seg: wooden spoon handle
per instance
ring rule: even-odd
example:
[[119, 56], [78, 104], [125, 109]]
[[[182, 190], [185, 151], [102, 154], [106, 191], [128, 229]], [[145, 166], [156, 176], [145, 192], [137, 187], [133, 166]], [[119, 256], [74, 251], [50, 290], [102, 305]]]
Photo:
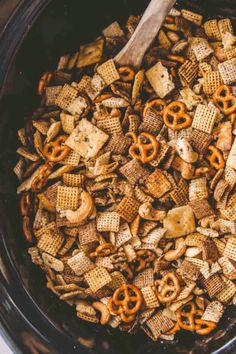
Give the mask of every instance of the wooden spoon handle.
[[135, 68], [140, 68], [144, 55], [159, 31], [162, 25], [165, 18], [168, 14], [170, 10], [176, 2], [176, 0], [151, 0], [151, 1], [144, 14], [140, 22], [132, 36], [129, 41], [126, 45], [115, 58], [115, 62], [119, 65], [129, 65]]

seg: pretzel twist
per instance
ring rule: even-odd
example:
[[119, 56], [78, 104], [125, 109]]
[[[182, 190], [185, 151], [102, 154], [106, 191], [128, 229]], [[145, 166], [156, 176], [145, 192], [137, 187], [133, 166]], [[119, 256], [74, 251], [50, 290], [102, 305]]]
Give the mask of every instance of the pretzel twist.
[[166, 126], [174, 131], [178, 131], [190, 127], [192, 123], [192, 119], [190, 115], [186, 113], [186, 105], [182, 102], [176, 101], [174, 101], [171, 103], [165, 108], [164, 113], [163, 119]]
[[128, 82], [133, 80], [135, 76], [135, 72], [131, 67], [127, 66], [123, 66], [117, 69], [117, 70], [120, 76], [120, 79], [124, 82]]
[[95, 252], [90, 253], [90, 255], [88, 255], [92, 258], [97, 257], [103, 257], [108, 256], [115, 253], [116, 251], [116, 250], [115, 246], [111, 243], [104, 243], [96, 248]]
[[138, 250], [136, 253], [137, 257], [134, 263], [134, 270], [137, 272], [139, 272], [145, 269], [151, 265], [155, 260], [156, 259], [156, 255], [153, 251], [144, 249], [142, 250]]
[[[154, 160], [156, 157], [158, 153], [159, 147], [159, 143], [153, 135], [149, 133], [142, 132], [138, 137], [133, 133], [128, 133], [127, 136], [132, 137], [134, 141], [134, 142], [130, 148], [129, 151], [130, 154], [133, 158], [138, 160], [145, 164], [150, 162]], [[147, 142], [143, 141], [146, 140]]]
[[218, 170], [223, 169], [225, 166], [225, 161], [221, 152], [219, 149], [212, 145], [211, 144], [208, 148], [207, 155], [206, 159], [210, 162], [210, 166]]
[[194, 302], [189, 302], [181, 307], [181, 308], [177, 310], [176, 314], [177, 322], [180, 328], [181, 328], [188, 331], [194, 332], [195, 330], [195, 320], [196, 310], [197, 312], [196, 306]]
[[37, 176], [33, 179], [31, 186], [32, 191], [35, 192], [39, 192], [45, 185], [47, 181], [49, 176], [52, 172], [52, 167], [50, 163], [45, 163], [47, 164], [42, 165]]
[[[216, 327], [216, 323], [209, 321], [204, 320], [201, 318], [196, 318], [195, 321], [195, 330], [197, 334], [202, 335], [206, 335], [212, 332]], [[196, 317], [202, 316], [204, 312], [203, 310], [198, 309], [197, 311], [197, 315]]]
[[231, 89], [229, 86], [225, 85], [221, 85], [216, 91], [213, 96], [213, 101], [218, 108], [220, 109], [222, 113], [228, 116], [236, 112], [236, 97], [232, 94]]
[[43, 150], [43, 154], [46, 158], [48, 160], [56, 163], [61, 161], [67, 157], [71, 150], [68, 146], [65, 145], [65, 141], [67, 140], [68, 136], [66, 135], [61, 135], [54, 141], [50, 142], [46, 144]]
[[166, 108], [166, 104], [165, 100], [161, 99], [154, 99], [146, 103], [144, 108], [143, 115], [145, 116], [146, 113], [149, 108], [151, 108], [155, 109], [158, 113], [159, 115], [163, 116], [165, 108]]
[[168, 303], [173, 301], [176, 299], [180, 292], [180, 285], [178, 277], [173, 273], [169, 272], [164, 275], [164, 276], [162, 280], [156, 280], [155, 285], [158, 286], [157, 291], [157, 295], [161, 303]]
[[124, 284], [114, 292], [113, 296], [110, 300], [108, 304], [108, 308], [111, 313], [114, 314], [120, 315], [123, 322], [128, 323], [132, 322], [135, 320], [137, 313], [140, 309], [143, 301], [141, 292], [138, 288], [133, 285], [128, 284]]

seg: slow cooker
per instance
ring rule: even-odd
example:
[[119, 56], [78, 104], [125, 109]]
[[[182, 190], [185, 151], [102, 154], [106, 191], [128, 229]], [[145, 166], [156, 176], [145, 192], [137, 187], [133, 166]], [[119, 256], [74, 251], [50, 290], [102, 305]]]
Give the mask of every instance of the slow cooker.
[[[57, 299], [53, 293], [45, 287], [45, 278], [41, 270], [31, 263], [22, 233], [17, 203], [16, 190], [17, 181], [12, 171], [16, 160], [15, 151], [17, 144], [17, 130], [38, 104], [39, 100], [36, 94], [36, 84], [42, 72], [54, 67], [59, 57], [66, 53], [76, 51], [81, 44], [89, 42], [98, 36], [103, 28], [115, 20], [123, 23], [130, 14], [141, 13], [148, 4], [149, 0], [118, 0], [114, 1], [104, 0], [97, 1], [93, 0], [80, 1], [76, 0], [21, 0], [12, 13], [8, 22], [0, 34], [0, 271], [0, 321], [1, 333], [10, 345], [14, 353], [51, 354], [89, 353], [100, 354], [133, 354], [156, 353], [163, 354], [236, 353], [236, 308], [230, 308], [218, 328], [210, 337], [204, 338], [195, 337], [190, 334], [184, 334], [178, 337], [175, 342], [163, 342], [153, 343], [142, 332], [132, 336], [117, 331], [88, 324], [78, 319], [70, 307]], [[236, 0], [194, 0], [190, 1], [179, 1], [180, 5], [202, 12], [206, 18], [214, 16], [221, 17], [230, 17], [236, 21]]]

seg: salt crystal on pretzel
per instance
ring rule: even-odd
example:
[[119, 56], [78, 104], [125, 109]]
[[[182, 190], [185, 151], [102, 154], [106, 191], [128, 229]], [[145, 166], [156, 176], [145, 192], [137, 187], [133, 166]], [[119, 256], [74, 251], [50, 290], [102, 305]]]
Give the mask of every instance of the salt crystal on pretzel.
[[218, 25], [218, 21], [215, 19], [211, 20], [209, 20], [204, 23], [204, 29], [206, 34], [209, 39], [213, 40], [220, 41], [222, 38]]
[[101, 267], [95, 267], [95, 268], [86, 273], [85, 274], [84, 276], [85, 280], [88, 284], [92, 292], [95, 293], [99, 290], [103, 288], [104, 286], [109, 284], [112, 280], [111, 276], [110, 275], [106, 269]]
[[163, 98], [172, 91], [175, 87], [174, 83], [173, 83], [171, 78], [166, 67], [163, 66], [161, 62], [157, 62], [154, 66], [147, 71], [146, 72], [146, 76], [148, 80], [152, 86], [158, 97]]
[[143, 297], [146, 308], [151, 309], [159, 307], [160, 305], [159, 301], [156, 295], [156, 294], [151, 286], [147, 286], [141, 289], [141, 290]]
[[96, 219], [97, 225], [97, 230], [100, 232], [110, 231], [117, 232], [119, 231], [120, 223], [120, 217], [118, 213], [116, 212], [104, 212], [98, 214]]
[[103, 132], [95, 126], [85, 119], [82, 119], [77, 126], [73, 131], [67, 140], [66, 143], [71, 149], [78, 153], [83, 157], [87, 159], [95, 157], [98, 152], [109, 138], [108, 135]]
[[216, 295], [217, 300], [218, 300], [224, 304], [228, 304], [234, 296], [236, 292], [236, 287], [234, 283], [230, 280], [222, 276], [223, 286], [222, 290], [218, 293]]
[[202, 316], [202, 319], [205, 321], [210, 321], [215, 323], [219, 323], [220, 320], [223, 315], [224, 311], [224, 306], [218, 301], [213, 301], [207, 306]]
[[100, 62], [103, 52], [104, 40], [100, 38], [94, 42], [84, 45], [80, 46], [80, 49], [79, 56], [77, 64], [77, 68], [80, 68]]
[[229, 85], [235, 82], [236, 80], [236, 58], [233, 58], [233, 59], [225, 61], [224, 62], [219, 64], [218, 67], [220, 73], [224, 84]]
[[167, 231], [166, 236], [168, 238], [174, 238], [184, 236], [195, 231], [196, 228], [194, 215], [192, 209], [192, 208], [188, 205], [180, 207], [169, 210], [167, 215], [163, 222], [164, 227]]
[[214, 109], [210, 108], [207, 106], [200, 104], [197, 107], [192, 124], [192, 127], [196, 129], [200, 130], [206, 133], [211, 134], [212, 131], [217, 117], [217, 111]]

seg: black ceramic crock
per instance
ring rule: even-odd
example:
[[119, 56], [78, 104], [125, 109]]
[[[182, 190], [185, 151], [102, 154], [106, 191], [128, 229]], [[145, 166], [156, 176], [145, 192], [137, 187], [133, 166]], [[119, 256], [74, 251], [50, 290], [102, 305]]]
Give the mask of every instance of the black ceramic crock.
[[[31, 263], [27, 251], [27, 246], [22, 235], [17, 204], [16, 189], [17, 182], [12, 170], [16, 161], [15, 151], [17, 144], [17, 129], [22, 126], [24, 121], [39, 103], [36, 93], [36, 84], [42, 72], [55, 67], [58, 57], [63, 54], [76, 51], [80, 45], [96, 38], [102, 29], [116, 19], [124, 23], [129, 14], [139, 13], [148, 5], [148, 0], [22, 0], [12, 15], [8, 23], [0, 35], [0, 323], [1, 331], [11, 344], [14, 353], [63, 354], [79, 353], [90, 354], [141, 354], [148, 353], [163, 354], [236, 353], [235, 308], [229, 308], [218, 329], [210, 337], [200, 338], [187, 333], [180, 335], [174, 343], [153, 343], [142, 332], [132, 336], [117, 331], [89, 324], [79, 320], [69, 306], [59, 301], [45, 286], [45, 279], [43, 273]], [[221, 17], [225, 16], [236, 17], [236, 0], [195, 0], [190, 1], [180, 1], [180, 4], [203, 13], [206, 18], [213, 16]]]

